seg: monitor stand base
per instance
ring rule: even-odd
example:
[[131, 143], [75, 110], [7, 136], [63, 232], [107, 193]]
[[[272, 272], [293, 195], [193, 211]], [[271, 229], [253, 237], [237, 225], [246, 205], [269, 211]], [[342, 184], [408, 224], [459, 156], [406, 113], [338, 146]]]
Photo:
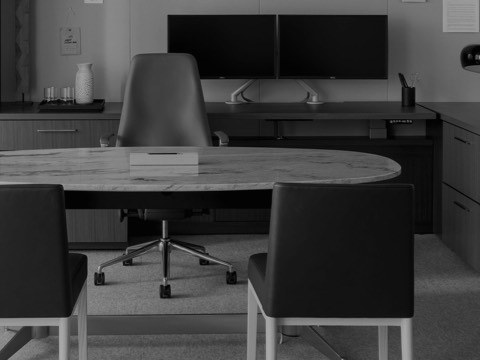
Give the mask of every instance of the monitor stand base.
[[227, 101], [224, 103], [231, 105], [242, 104], [246, 104], [249, 102], [241, 101]]
[[237, 104], [245, 104], [249, 102], [250, 101], [242, 101], [238, 100], [238, 96], [242, 95], [243, 98], [243, 92], [257, 80], [255, 79], [250, 79], [239, 87], [238, 89], [233, 92], [232, 93], [229, 101], [226, 101], [226, 104], [234, 105]]
[[323, 103], [323, 102], [319, 100], [319, 96], [317, 92], [309, 85], [303, 80], [296, 80], [299, 85], [307, 91], [307, 99], [306, 103], [312, 105], [324, 104]]

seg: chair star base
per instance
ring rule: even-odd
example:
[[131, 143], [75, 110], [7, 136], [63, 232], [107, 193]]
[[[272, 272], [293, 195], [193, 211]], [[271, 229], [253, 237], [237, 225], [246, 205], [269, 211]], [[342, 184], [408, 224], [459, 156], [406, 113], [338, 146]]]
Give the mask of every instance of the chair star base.
[[178, 250], [199, 258], [200, 265], [207, 265], [211, 263], [222, 265], [228, 268], [226, 275], [226, 284], [237, 284], [237, 275], [233, 268], [232, 264], [212, 256], [208, 254], [203, 246], [185, 242], [169, 238], [168, 231], [167, 221], [164, 220], [162, 238], [150, 242], [139, 247], [130, 247], [126, 249], [125, 254], [101, 264], [94, 274], [94, 284], [98, 286], [105, 284], [105, 274], [102, 269], [118, 263], [133, 265], [133, 259], [153, 251], [160, 251], [162, 254], [162, 262], [163, 276], [159, 291], [160, 298], [171, 298], [171, 286], [168, 284], [170, 276], [170, 254], [172, 250]]

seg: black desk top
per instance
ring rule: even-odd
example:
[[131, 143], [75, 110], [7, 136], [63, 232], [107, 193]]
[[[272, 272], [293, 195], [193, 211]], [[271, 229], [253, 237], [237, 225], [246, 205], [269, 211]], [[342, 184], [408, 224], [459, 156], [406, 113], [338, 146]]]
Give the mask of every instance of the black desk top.
[[105, 103], [105, 109], [101, 112], [39, 112], [38, 107], [38, 103], [33, 103], [33, 105], [28, 106], [24, 106], [13, 103], [0, 103], [0, 120], [78, 120], [91, 120], [96, 119], [111, 120], [120, 119], [120, 116], [122, 107], [122, 103], [118, 102], [112, 102], [110, 103]]
[[420, 106], [406, 107], [402, 107], [400, 102], [335, 102], [316, 105], [312, 105], [304, 103], [252, 103], [236, 105], [230, 105], [223, 103], [207, 103], [207, 111], [209, 119], [229, 119], [233, 120], [244, 119], [287, 120], [294, 120], [311, 119], [315, 120], [328, 119], [345, 119], [352, 120], [359, 119], [363, 120], [378, 119], [390, 120], [391, 119], [435, 119], [437, 114]]
[[[237, 105], [230, 105], [218, 102], [206, 103], [207, 112], [209, 119], [241, 120], [245, 119], [284, 120], [300, 120], [304, 119], [319, 120], [345, 119], [349, 120], [392, 119], [436, 119], [435, 113], [421, 106], [402, 107], [400, 102], [346, 102], [326, 103], [318, 105], [311, 105], [303, 103], [253, 103]], [[117, 102], [106, 102], [104, 112], [69, 112], [59, 113], [38, 111], [38, 103], [28, 106], [22, 106], [11, 103], [2, 103], [0, 107], [0, 120], [53, 120], [57, 119], [76, 120], [98, 120], [119, 119], [123, 103]]]
[[441, 120], [448, 122], [472, 132], [480, 135], [480, 102], [422, 102], [420, 105], [438, 113]]

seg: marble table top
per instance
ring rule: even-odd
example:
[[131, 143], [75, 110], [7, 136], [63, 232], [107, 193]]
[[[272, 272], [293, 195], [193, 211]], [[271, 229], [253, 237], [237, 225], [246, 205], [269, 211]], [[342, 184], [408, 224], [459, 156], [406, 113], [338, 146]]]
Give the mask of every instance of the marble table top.
[[[363, 183], [390, 179], [400, 174], [401, 166], [393, 160], [377, 155], [348, 151], [308, 149], [212, 147], [198, 148], [194, 147], [114, 148], [86, 148], [14, 151], [0, 152], [0, 184], [25, 183], [41, 183], [62, 184], [67, 191], [156, 191], [163, 192], [196, 191], [259, 190], [272, 189], [274, 182], [345, 183]], [[199, 152], [199, 166], [129, 166], [130, 152]]]

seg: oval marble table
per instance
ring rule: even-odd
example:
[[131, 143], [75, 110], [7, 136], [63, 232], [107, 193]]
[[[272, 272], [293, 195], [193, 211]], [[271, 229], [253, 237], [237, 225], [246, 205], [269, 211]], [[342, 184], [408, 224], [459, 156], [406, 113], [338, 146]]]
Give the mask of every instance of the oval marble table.
[[[400, 174], [401, 168], [395, 161], [378, 155], [336, 150], [268, 148], [207, 147], [203, 148], [192, 147], [114, 148], [83, 148], [0, 152], [0, 184], [10, 183], [51, 183], [62, 184], [66, 190], [67, 208], [118, 208], [159, 206], [158, 201], [162, 201], [162, 207], [208, 206], [225, 207], [264, 207], [274, 182], [349, 183], [362, 183], [379, 181], [393, 178]], [[129, 166], [129, 156], [130, 152], [197, 152], [199, 156], [199, 166]], [[212, 198], [213, 193], [217, 194], [215, 202], [208, 203], [207, 198]], [[247, 193], [255, 195], [255, 206], [251, 200]], [[178, 194], [173, 197], [164, 194]]]
[[[0, 184], [25, 183], [48, 183], [63, 184], [67, 208], [199, 208], [270, 208], [271, 192], [274, 182], [347, 183], [361, 183], [379, 181], [396, 177], [401, 171], [399, 164], [385, 157], [363, 153], [332, 150], [315, 150], [305, 149], [216, 147], [200, 148], [106, 148], [41, 150], [0, 152]], [[144, 167], [129, 167], [130, 152], [191, 152], [199, 152], [199, 167], [178, 167], [166, 166]], [[0, 360], [6, 359], [28, 340], [28, 334], [11, 342], [0, 351]], [[115, 316], [116, 327], [132, 329], [132, 316], [123, 319]], [[136, 325], [137, 333], [148, 333], [149, 327], [143, 328], [138, 324], [145, 322], [143, 317]], [[153, 318], [154, 322], [159, 323], [165, 320]]]

